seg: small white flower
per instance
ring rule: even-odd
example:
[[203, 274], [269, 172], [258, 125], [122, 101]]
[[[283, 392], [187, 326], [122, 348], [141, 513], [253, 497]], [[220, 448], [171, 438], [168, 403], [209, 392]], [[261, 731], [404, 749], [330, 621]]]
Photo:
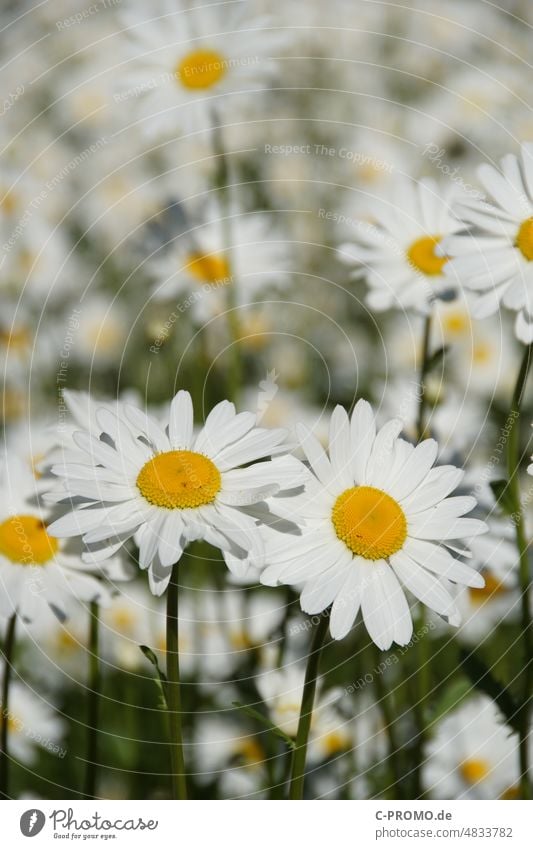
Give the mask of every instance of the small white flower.
[[415, 447], [399, 437], [403, 421], [394, 418], [378, 430], [370, 404], [358, 401], [350, 420], [345, 410], [338, 405], [330, 418], [329, 457], [315, 437], [302, 425], [299, 430], [301, 445], [312, 469], [302, 495], [296, 495], [291, 502], [293, 520], [304, 522], [301, 538], [293, 540], [290, 546], [270, 527], [263, 532], [267, 540], [267, 566], [260, 579], [266, 584], [284, 583], [302, 585], [301, 606], [306, 613], [317, 614], [332, 605], [329, 630], [336, 640], [347, 635], [360, 608], [370, 637], [383, 650], [393, 643], [408, 644], [412, 633], [412, 618], [402, 585], [429, 607], [458, 625], [458, 612], [451, 593], [451, 582], [483, 587], [483, 577], [454, 557], [456, 541], [486, 532], [486, 525], [480, 520], [462, 517], [474, 508], [476, 500], [471, 496], [448, 497], [461, 481], [464, 472], [450, 465], [433, 468], [439, 446], [430, 438]]
[[174, 240], [168, 253], [153, 262], [150, 272], [155, 281], [154, 296], [156, 300], [180, 298], [180, 314], [185, 314], [190, 308], [196, 321], [203, 321], [227, 309], [227, 287], [235, 287], [238, 304], [248, 304], [257, 300], [262, 292], [286, 287], [289, 281], [288, 271], [289, 265], [286, 243], [266, 214], [247, 214], [234, 209], [229, 214], [228, 225], [231, 229], [232, 246], [228, 253], [224, 243], [224, 223], [219, 205], [211, 203], [205, 210], [205, 218], [200, 226], [190, 226], [188, 231]]
[[[268, 710], [271, 721], [291, 738], [296, 738], [300, 714], [305, 674], [305, 668], [292, 664], [280, 669], [276, 669], [265, 672], [257, 679], [258, 690]], [[309, 743], [309, 762], [321, 762], [352, 748], [353, 742], [351, 723], [343, 718], [336, 705], [344, 692], [337, 688], [321, 693], [323, 682], [319, 678], [317, 685], [319, 692], [312, 716]]]
[[477, 298], [472, 310], [475, 318], [483, 318], [496, 312], [500, 304], [516, 312], [515, 331], [517, 338], [528, 345], [533, 339], [533, 145], [525, 142], [521, 147], [521, 156], [507, 155], [501, 159], [501, 172], [491, 165], [484, 164], [479, 167], [478, 174], [480, 181], [493, 200], [493, 204], [473, 199], [463, 200], [457, 211], [467, 225], [475, 228], [475, 232], [448, 238], [443, 247], [452, 258], [444, 268], [451, 285], [458, 281]]
[[4, 714], [4, 719], [8, 722], [9, 744], [10, 754], [17, 760], [26, 765], [32, 765], [37, 759], [37, 748], [41, 747], [53, 753], [65, 755], [59, 751], [59, 744], [64, 731], [64, 724], [59, 716], [43, 699], [38, 697], [31, 689], [18, 681], [11, 681], [9, 692], [9, 707], [5, 708], [0, 701], [0, 709]]
[[286, 431], [280, 428], [271, 430], [257, 427], [255, 413], [237, 413], [233, 404], [223, 401], [212, 410], [199, 434], [194, 434], [192, 401], [188, 392], [179, 391], [171, 403], [167, 429], [133, 405], [119, 405], [115, 412], [103, 406], [95, 410], [95, 424], [73, 434], [73, 441], [84, 457], [81, 461], [71, 462], [67, 452], [65, 463], [53, 465], [52, 472], [63, 479], [59, 497], [81, 500], [81, 504], [51, 525], [50, 531], [60, 537], [80, 536], [91, 549], [82, 556], [89, 562], [102, 562], [134, 536], [139, 548], [139, 566], [149, 570], [150, 589], [160, 596], [167, 587], [173, 566], [191, 541], [202, 539], [221, 549], [229, 569], [242, 573], [250, 565], [261, 566], [264, 561], [263, 543], [257, 527], [259, 521], [275, 521], [265, 501], [283, 489], [289, 489], [302, 480], [300, 464], [292, 457], [280, 457], [260, 463], [255, 461], [287, 452]]
[[146, 134], [152, 136], [162, 133], [175, 133], [177, 128], [190, 132], [212, 127], [214, 108], [233, 111], [241, 107], [242, 97], [265, 87], [276, 68], [276, 63], [272, 56], [286, 37], [269, 27], [269, 19], [265, 17], [247, 17], [247, 3], [239, 3], [232, 6], [204, 6], [199, 14], [193, 10], [179, 10], [171, 2], [160, 4], [160, 14], [154, 17], [153, 10], [132, 4], [122, 15], [130, 45], [131, 58], [115, 97], [126, 107], [137, 106]]
[[435, 738], [429, 744], [423, 774], [424, 784], [434, 799], [486, 799], [513, 798], [519, 778], [516, 735], [511, 735], [492, 701], [484, 696], [474, 698], [451, 713], [439, 724]]
[[66, 618], [74, 600], [107, 602], [108, 593], [104, 585], [89, 574], [90, 568], [81, 562], [80, 557], [67, 551], [64, 542], [51, 533], [44, 512], [31, 501], [36, 494], [36, 482], [27, 464], [15, 458], [4, 465], [0, 477], [0, 616], [9, 617], [16, 612], [24, 621], [31, 622], [48, 606], [61, 620]]
[[356, 244], [349, 243], [341, 246], [341, 256], [347, 263], [357, 263], [356, 277], [364, 273], [370, 290], [367, 296], [368, 307], [377, 310], [384, 310], [394, 307], [398, 309], [415, 309], [424, 313], [428, 313], [435, 298], [450, 288], [450, 280], [443, 275], [447, 259], [441, 249], [442, 240], [459, 229], [461, 225], [452, 214], [451, 205], [457, 190], [453, 184], [441, 189], [434, 180], [427, 178], [415, 183], [407, 179], [397, 180], [389, 198], [376, 199], [371, 207], [372, 220], [357, 222], [354, 234]]

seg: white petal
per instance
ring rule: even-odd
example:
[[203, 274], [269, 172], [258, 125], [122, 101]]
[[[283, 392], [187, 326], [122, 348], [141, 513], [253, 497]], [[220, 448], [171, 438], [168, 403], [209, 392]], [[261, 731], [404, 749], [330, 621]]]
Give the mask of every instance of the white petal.
[[194, 421], [192, 400], [188, 391], [180, 390], [175, 396], [170, 406], [169, 425], [169, 440], [173, 449], [188, 449], [192, 446], [193, 429]]

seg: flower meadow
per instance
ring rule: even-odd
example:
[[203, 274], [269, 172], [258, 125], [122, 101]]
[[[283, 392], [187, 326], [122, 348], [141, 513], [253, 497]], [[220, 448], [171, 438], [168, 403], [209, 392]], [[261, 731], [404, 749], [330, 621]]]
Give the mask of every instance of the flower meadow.
[[269, 0], [128, 0], [7, 2], [1, 8], [3, 102], [0, 108], [0, 360], [2, 367], [2, 445], [0, 469], [0, 799], [478, 800], [531, 799], [533, 648], [530, 544], [533, 533], [533, 124], [530, 47], [533, 19], [530, 4], [418, 0], [405, 4], [360, 0]]

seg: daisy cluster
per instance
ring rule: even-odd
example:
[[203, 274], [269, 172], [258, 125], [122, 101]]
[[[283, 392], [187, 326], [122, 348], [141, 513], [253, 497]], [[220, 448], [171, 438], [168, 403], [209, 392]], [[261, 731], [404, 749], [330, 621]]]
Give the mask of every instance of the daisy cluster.
[[[506, 506], [506, 449], [517, 416], [510, 404], [520, 356], [533, 342], [533, 124], [530, 113], [530, 3], [514, 0], [503, 10], [479, 0], [418, 0], [402, 5], [353, 0], [230, 0], [206, 4], [168, 0], [80, 3], [21, 1], [0, 10], [4, 93], [0, 109], [0, 348], [3, 427], [0, 460], [0, 553], [1, 725], [9, 733], [12, 795], [62, 798], [78, 789], [97, 625], [102, 697], [99, 795], [113, 799], [166, 795], [161, 712], [166, 657], [168, 589], [178, 585], [179, 652], [185, 709], [185, 755], [192, 792], [203, 798], [282, 798], [298, 727], [310, 636], [327, 620], [327, 635], [309, 736], [305, 793], [311, 798], [514, 798], [520, 791], [518, 728], [473, 680], [464, 657], [477, 652], [499, 681], [516, 680], [524, 593], [515, 536], [518, 515]], [[524, 536], [531, 540], [532, 466], [524, 425], [518, 435]], [[424, 735], [420, 736], [413, 686], [425, 677]], [[522, 397], [522, 422], [533, 418], [530, 389]]]

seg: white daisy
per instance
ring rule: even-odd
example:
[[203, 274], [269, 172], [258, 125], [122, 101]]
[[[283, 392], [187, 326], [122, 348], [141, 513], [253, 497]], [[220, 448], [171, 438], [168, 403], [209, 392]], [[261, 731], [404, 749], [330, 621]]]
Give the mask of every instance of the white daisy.
[[403, 421], [394, 418], [378, 430], [370, 404], [360, 399], [350, 420], [345, 410], [338, 405], [330, 420], [329, 457], [315, 437], [303, 425], [299, 429], [300, 442], [312, 469], [302, 495], [296, 495], [291, 503], [293, 518], [305, 522], [300, 539], [293, 540], [290, 549], [271, 527], [263, 531], [267, 542], [267, 566], [260, 579], [266, 584], [288, 583], [302, 585], [301, 606], [308, 614], [316, 614], [331, 606], [330, 630], [333, 638], [340, 639], [348, 633], [361, 606], [364, 622], [373, 641], [382, 649], [388, 649], [393, 641], [404, 646], [412, 635], [412, 619], [402, 585], [431, 608], [458, 625], [458, 612], [451, 594], [451, 582], [482, 587], [483, 577], [453, 557], [457, 540], [481, 534], [487, 529], [482, 521], [462, 517], [476, 505], [475, 497], [448, 497], [462, 479], [464, 472], [450, 465], [432, 468], [437, 456], [438, 444], [430, 438], [415, 447], [399, 437]]
[[87, 573], [91, 568], [80, 562], [80, 557], [67, 551], [64, 542], [51, 533], [42, 510], [30, 501], [36, 494], [35, 479], [27, 464], [15, 458], [5, 465], [0, 474], [0, 616], [9, 617], [15, 612], [25, 621], [33, 621], [47, 605], [62, 620], [68, 616], [74, 600], [107, 602], [108, 592], [102, 583]]
[[206, 207], [202, 225], [190, 227], [188, 231], [174, 240], [168, 252], [154, 262], [150, 271], [155, 280], [154, 294], [157, 300], [181, 297], [180, 314], [185, 314], [190, 308], [196, 320], [204, 320], [227, 309], [227, 286], [235, 286], [238, 303], [254, 302], [262, 291], [287, 285], [289, 264], [285, 239], [276, 231], [267, 215], [260, 213], [246, 214], [234, 209], [229, 214], [232, 241], [231, 252], [227, 251], [224, 242], [224, 226], [219, 205], [212, 203]]
[[166, 429], [140, 409], [128, 404], [114, 412], [103, 406], [95, 411], [96, 424], [73, 434], [73, 441], [85, 456], [82, 462], [55, 464], [51, 471], [63, 479], [64, 495], [77, 501], [77, 507], [51, 525], [50, 531], [60, 537], [82, 536], [84, 542], [93, 549], [83, 555], [90, 562], [102, 562], [133, 536], [139, 547], [139, 566], [149, 570], [150, 589], [159, 596], [167, 587], [173, 566], [191, 541], [202, 539], [221, 549], [229, 569], [244, 572], [249, 564], [262, 565], [264, 557], [262, 540], [256, 526], [259, 520], [273, 520], [265, 500], [282, 490], [291, 488], [302, 479], [300, 464], [291, 456], [258, 463], [259, 459], [287, 452], [286, 431], [282, 429], [269, 430], [257, 427], [255, 414], [244, 412], [237, 415], [233, 404], [223, 401], [212, 410], [199, 434], [194, 436], [192, 400], [188, 392], [179, 391], [170, 405], [169, 422]]
[[423, 774], [424, 784], [431, 796], [437, 799], [487, 799], [514, 798], [519, 779], [516, 735], [510, 734], [493, 702], [485, 696], [479, 696], [462, 705], [442, 720], [438, 727], [435, 737], [429, 744]]
[[480, 181], [493, 200], [493, 204], [473, 199], [462, 201], [456, 212], [475, 232], [451, 237], [446, 240], [443, 247], [452, 258], [445, 267], [445, 273], [451, 284], [458, 280], [467, 289], [477, 296], [472, 315], [481, 319], [496, 312], [501, 304], [516, 312], [515, 331], [517, 338], [528, 345], [533, 340], [533, 144], [525, 142], [521, 147], [521, 156], [507, 155], [501, 159], [501, 172], [489, 164], [482, 164], [477, 171]]
[[161, 2], [157, 11], [130, 4], [122, 17], [131, 46], [131, 60], [124, 70], [116, 99], [128, 109], [134, 103], [138, 108], [145, 132], [151, 136], [163, 133], [176, 133], [177, 128], [192, 131], [206, 129], [212, 126], [214, 108], [232, 108], [233, 115], [244, 97], [265, 87], [276, 68], [276, 62], [271, 57], [277, 50], [282, 35], [269, 27], [269, 18], [247, 16], [250, 5], [244, 2], [228, 5], [202, 7], [201, 14], [194, 10], [176, 10], [174, 3]]
[[[271, 721], [291, 738], [296, 737], [300, 715], [305, 674], [305, 669], [301, 666], [293, 663], [281, 669], [272, 669], [260, 675], [257, 680], [258, 690], [268, 710]], [[350, 722], [346, 721], [340, 713], [337, 704], [343, 693], [342, 689], [336, 688], [323, 693], [323, 680], [318, 678], [317, 685], [319, 693], [312, 715], [309, 745], [309, 762], [320, 762], [346, 751], [352, 747], [353, 741]]]
[[0, 700], [0, 709], [7, 720], [8, 726], [10, 754], [17, 760], [24, 764], [30, 765], [36, 762], [39, 747], [63, 758], [67, 752], [59, 746], [64, 732], [64, 724], [61, 718], [43, 698], [37, 696], [30, 688], [16, 680], [10, 682], [9, 695], [9, 706], [5, 709]]
[[370, 291], [367, 296], [367, 304], [374, 310], [384, 310], [394, 307], [400, 309], [412, 308], [427, 313], [435, 297], [450, 289], [450, 280], [443, 276], [447, 258], [439, 249], [442, 239], [458, 230], [461, 225], [452, 214], [451, 205], [457, 190], [453, 184], [441, 188], [434, 180], [427, 178], [416, 183], [406, 179], [397, 179], [389, 198], [375, 198], [370, 209], [372, 220], [355, 222], [354, 227], [355, 244], [349, 243], [340, 246], [341, 258], [350, 263], [356, 263], [358, 267], [355, 277], [365, 274]]

